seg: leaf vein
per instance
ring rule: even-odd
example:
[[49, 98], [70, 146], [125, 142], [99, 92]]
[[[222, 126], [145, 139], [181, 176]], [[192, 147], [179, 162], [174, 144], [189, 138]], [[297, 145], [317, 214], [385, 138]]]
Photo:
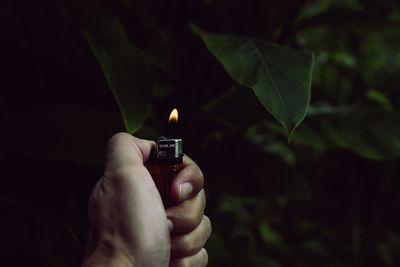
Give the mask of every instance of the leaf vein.
[[287, 115], [289, 114], [289, 110], [286, 102], [279, 91], [280, 89], [275, 80], [273, 76], [269, 65], [266, 60], [265, 61], [260, 51], [256, 45], [255, 45], [254, 41], [250, 41], [250, 43], [258, 56], [259, 56], [262, 64], [266, 70], [267, 74], [267, 78], [269, 75], [273, 89], [278, 96], [284, 107], [287, 113]]

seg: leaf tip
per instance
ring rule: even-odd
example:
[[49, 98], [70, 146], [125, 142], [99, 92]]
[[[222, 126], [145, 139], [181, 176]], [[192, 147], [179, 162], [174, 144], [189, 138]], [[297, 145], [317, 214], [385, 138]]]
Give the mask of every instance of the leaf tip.
[[201, 31], [199, 27], [192, 22], [189, 23], [189, 29], [190, 27], [191, 31], [197, 34], [200, 34]]
[[291, 124], [291, 123], [287, 125], [283, 124], [286, 132], [286, 135], [288, 144], [291, 144], [292, 137], [294, 132], [301, 123], [304, 120], [302, 119], [296, 123]]
[[198, 35], [203, 38], [204, 36], [209, 34], [209, 33], [201, 28], [195, 24], [191, 22], [190, 24], [189, 22], [189, 26], [192, 32]]

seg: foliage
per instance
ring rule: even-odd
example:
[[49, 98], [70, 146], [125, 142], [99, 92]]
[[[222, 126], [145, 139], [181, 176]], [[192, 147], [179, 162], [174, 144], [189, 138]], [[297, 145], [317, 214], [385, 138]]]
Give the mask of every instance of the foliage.
[[224, 66], [227, 72], [241, 85], [251, 87], [261, 102], [284, 126], [289, 139], [293, 131], [304, 118], [310, 99], [310, 92], [312, 68], [314, 60], [314, 56], [308, 53], [296, 51], [269, 43], [233, 35], [217, 35], [208, 33], [192, 25], [193, 31], [200, 35], [206, 44], [208, 48]]
[[[0, 266], [40, 265], [45, 266], [78, 266], [87, 234], [86, 209], [88, 195], [101, 171], [106, 140], [114, 133], [125, 129], [145, 138], [176, 134], [184, 139], [185, 152], [197, 161], [205, 173], [208, 198], [207, 214], [212, 218], [214, 233], [208, 245], [211, 266], [398, 266], [400, 258], [398, 159], [400, 155], [399, 79], [400, 61], [399, 45], [400, 4], [396, 1], [361, 0], [279, 1], [208, 0], [178, 1], [145, 0], [83, 1], [38, 1], [6, 2], [0, 4], [3, 71], [1, 101], [2, 176], [0, 190], [0, 208], [6, 219], [0, 220], [2, 241], [0, 256]], [[180, 110], [180, 119], [177, 129], [171, 129], [165, 120], [175, 105]], [[277, 104], [273, 81], [278, 84], [285, 99], [292, 103], [287, 110]], [[308, 109], [312, 56], [306, 51], [315, 51], [311, 104]], [[249, 61], [250, 47], [259, 47], [260, 55]], [[271, 73], [262, 76], [263, 60], [272, 66]], [[304, 122], [293, 132], [290, 145], [286, 138], [308, 112]], [[220, 48], [221, 39], [230, 43]], [[189, 23], [198, 26], [194, 34]], [[231, 50], [232, 40], [237, 46]]]

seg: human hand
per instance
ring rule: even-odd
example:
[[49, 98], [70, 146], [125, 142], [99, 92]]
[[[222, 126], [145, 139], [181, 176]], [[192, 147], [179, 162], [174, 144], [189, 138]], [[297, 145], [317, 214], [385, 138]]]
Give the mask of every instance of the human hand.
[[178, 204], [166, 210], [167, 217], [172, 222], [171, 245], [171, 267], [197, 266], [201, 267], [207, 265], [208, 257], [206, 250], [203, 248], [207, 240], [211, 234], [211, 224], [209, 218], [204, 215], [204, 211], [206, 200], [203, 187], [204, 183], [204, 177], [200, 169], [195, 162], [185, 155], [183, 159], [184, 169], [177, 175], [172, 184], [171, 189], [171, 196]]
[[[208, 218], [203, 215], [205, 203], [205, 197], [202, 188], [204, 180], [200, 170], [195, 163], [188, 158], [184, 158], [184, 168], [174, 180], [171, 189], [172, 196], [179, 204], [165, 211], [159, 194], [149, 173], [144, 165], [155, 143], [136, 138], [128, 134], [120, 133], [111, 138], [108, 145], [107, 158], [104, 175], [93, 190], [89, 204], [89, 217], [91, 225], [91, 230], [86, 251], [84, 266], [158, 266], [205, 266], [207, 262], [207, 253], [202, 247], [212, 231]], [[189, 182], [192, 186], [192, 192], [186, 194], [184, 190], [190, 187], [180, 185], [184, 182]], [[170, 237], [168, 226], [173, 229]]]

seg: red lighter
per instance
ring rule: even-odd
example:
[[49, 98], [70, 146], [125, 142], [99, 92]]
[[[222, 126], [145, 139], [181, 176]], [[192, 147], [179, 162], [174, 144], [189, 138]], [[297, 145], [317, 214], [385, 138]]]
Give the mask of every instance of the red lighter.
[[165, 137], [159, 137], [156, 142], [156, 148], [152, 152], [146, 164], [146, 166], [150, 173], [160, 194], [164, 204], [164, 208], [168, 208], [174, 205], [175, 203], [171, 197], [171, 184], [175, 176], [183, 169], [183, 164], [182, 139], [169, 139]]

